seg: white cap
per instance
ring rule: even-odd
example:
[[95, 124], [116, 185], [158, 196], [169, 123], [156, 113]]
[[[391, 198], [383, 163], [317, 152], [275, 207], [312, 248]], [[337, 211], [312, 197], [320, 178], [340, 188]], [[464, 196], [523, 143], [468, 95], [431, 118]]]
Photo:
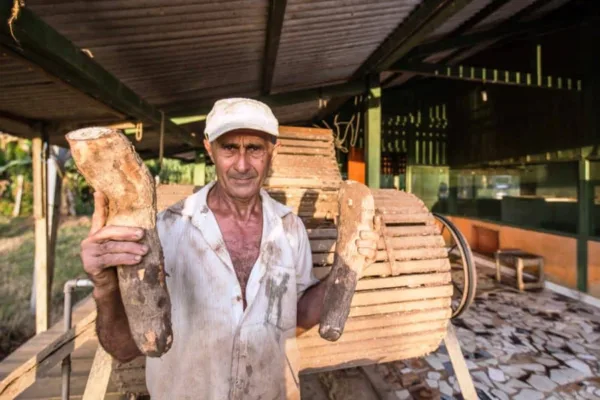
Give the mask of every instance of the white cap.
[[206, 121], [205, 133], [210, 143], [220, 136], [230, 131], [238, 129], [250, 129], [264, 132], [278, 137], [278, 122], [271, 110], [266, 104], [252, 99], [242, 98], [230, 98], [217, 101], [208, 115]]

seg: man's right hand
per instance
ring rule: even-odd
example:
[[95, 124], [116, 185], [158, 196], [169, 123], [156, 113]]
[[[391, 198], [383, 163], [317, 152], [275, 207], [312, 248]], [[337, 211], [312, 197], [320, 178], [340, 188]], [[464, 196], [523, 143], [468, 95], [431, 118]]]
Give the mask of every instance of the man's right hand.
[[148, 247], [137, 242], [144, 236], [144, 231], [140, 228], [117, 226], [105, 226], [107, 217], [108, 201], [103, 193], [96, 191], [94, 195], [94, 212], [90, 231], [88, 237], [81, 242], [81, 257], [84, 269], [98, 290], [113, 290], [117, 288], [118, 281], [115, 266], [120, 265], [137, 265], [141, 260], [142, 256], [148, 252]]

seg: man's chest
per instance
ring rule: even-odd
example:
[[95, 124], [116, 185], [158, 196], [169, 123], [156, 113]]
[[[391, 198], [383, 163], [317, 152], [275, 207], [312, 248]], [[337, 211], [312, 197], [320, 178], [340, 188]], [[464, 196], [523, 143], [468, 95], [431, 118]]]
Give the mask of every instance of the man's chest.
[[260, 250], [262, 231], [262, 223], [250, 222], [244, 226], [238, 224], [224, 225], [222, 230], [222, 235], [234, 269], [242, 290], [242, 294], [245, 295], [245, 290], [252, 270], [260, 254]]

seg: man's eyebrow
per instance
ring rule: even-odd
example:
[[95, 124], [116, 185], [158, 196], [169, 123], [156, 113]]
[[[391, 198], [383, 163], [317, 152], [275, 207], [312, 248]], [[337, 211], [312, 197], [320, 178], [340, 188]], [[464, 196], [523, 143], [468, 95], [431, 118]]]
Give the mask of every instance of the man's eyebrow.
[[219, 145], [223, 147], [227, 146], [231, 146], [237, 148], [241, 147], [240, 146], [239, 143], [233, 142], [223, 142]]

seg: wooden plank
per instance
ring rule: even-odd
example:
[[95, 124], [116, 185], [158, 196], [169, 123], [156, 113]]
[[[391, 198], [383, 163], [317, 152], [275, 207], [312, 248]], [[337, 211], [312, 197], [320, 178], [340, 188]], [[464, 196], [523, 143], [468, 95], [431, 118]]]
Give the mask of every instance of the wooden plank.
[[440, 232], [438, 227], [433, 224], [428, 225], [396, 226], [386, 226], [386, 234], [389, 236], [406, 236], [429, 235], [438, 235]]
[[95, 328], [96, 310], [91, 312], [70, 330], [61, 335], [51, 343], [21, 365], [16, 368], [4, 379], [0, 383], [0, 399], [12, 399], [35, 382], [38, 377], [42, 376], [67, 355], [71, 353], [85, 343], [90, 339], [95, 337]]
[[47, 204], [45, 196], [44, 197], [46, 183], [44, 171], [43, 140], [39, 137], [34, 137], [32, 141], [33, 188], [34, 192], [35, 243], [34, 266], [36, 333], [38, 334], [47, 330], [50, 325], [50, 305], [49, 298], [50, 294], [49, 281], [50, 277], [48, 267], [49, 267], [48, 258], [48, 228], [46, 216]]
[[[434, 330], [446, 329], [445, 328], [449, 319], [446, 318], [437, 320], [429, 320], [425, 322], [411, 323], [409, 322], [402, 325], [388, 326], [375, 329], [368, 329], [351, 331], [345, 332], [336, 343], [360, 342], [373, 339], [409, 334], [414, 334]], [[325, 346], [331, 343], [317, 335], [315, 336], [302, 335], [298, 340], [299, 349], [317, 346]], [[360, 343], [355, 346], [361, 347]]]
[[358, 291], [369, 290], [406, 287], [412, 287], [429, 286], [443, 284], [447, 284], [451, 282], [451, 276], [450, 272], [445, 272], [441, 273], [418, 274], [412, 275], [403, 275], [395, 277], [362, 279], [358, 282], [356, 290]]
[[[0, 362], [0, 381], [6, 379], [13, 371], [33, 357], [59, 337], [64, 333], [64, 329], [63, 320], [52, 326], [49, 330], [33, 337], [26, 342]], [[96, 309], [95, 301], [90, 297], [88, 297], [76, 305], [72, 316], [72, 320], [75, 325], [79, 323], [83, 318], [87, 317], [90, 313]]]
[[467, 400], [477, 400], [478, 398], [466, 363], [460, 348], [460, 344], [458, 340], [453, 326], [451, 322], [448, 322], [447, 333], [444, 341], [458, 381], [463, 397]]
[[[444, 248], [419, 248], [415, 249], [407, 249], [395, 250], [393, 251], [394, 257], [396, 261], [408, 260], [431, 259], [435, 259], [447, 257], [447, 250]], [[388, 256], [386, 251], [377, 251], [376, 257], [376, 261], [388, 261]]]
[[83, 400], [103, 400], [106, 394], [112, 370], [112, 358], [99, 344], [98, 346], [83, 395]]
[[451, 297], [446, 297], [444, 298], [440, 298], [428, 300], [406, 301], [397, 303], [381, 304], [366, 306], [352, 307], [349, 316], [354, 317], [369, 315], [418, 310], [424, 309], [443, 308], [448, 308], [451, 304]]
[[301, 166], [304, 165], [311, 165], [311, 163], [319, 163], [325, 166], [337, 165], [334, 153], [330, 151], [327, 151], [322, 154], [312, 153], [292, 153], [288, 151], [284, 152], [280, 152], [280, 148], [273, 160], [273, 166], [286, 166], [291, 167], [295, 165]]
[[[421, 260], [396, 261], [395, 266], [402, 274], [441, 272], [450, 271], [450, 263], [447, 257], [437, 259]], [[375, 276], [388, 276], [392, 275], [388, 262], [370, 264], [366, 267], [362, 275], [364, 277]], [[321, 266], [319, 267], [313, 267], [313, 272], [318, 279], [324, 279], [329, 273], [331, 267]]]
[[[397, 237], [388, 237], [387, 242], [393, 249], [409, 249], [413, 248], [440, 247], [444, 247], [445, 245], [444, 239], [440, 236], [435, 236], [419, 236]], [[378, 242], [378, 250], [385, 250], [385, 244], [382, 237]]]
[[325, 355], [330, 356], [346, 354], [354, 350], [358, 347], [365, 351], [382, 349], [400, 345], [430, 345], [433, 343], [440, 343], [446, 334], [446, 329], [441, 329], [424, 332], [420, 332], [416, 334], [411, 334], [364, 340], [360, 342], [360, 347], [356, 344], [351, 343], [329, 342], [324, 344], [324, 346], [314, 347], [301, 347], [301, 358], [319, 358]]
[[382, 221], [387, 224], [410, 223], [412, 224], [417, 223], [434, 224], [435, 222], [433, 215], [429, 213], [421, 213], [409, 214], [398, 213], [394, 214], [382, 214]]
[[326, 148], [322, 148], [298, 147], [286, 146], [284, 147], [280, 147], [277, 151], [278, 154], [304, 155], [331, 156], [335, 156], [335, 152], [333, 148], [330, 149]]
[[331, 130], [322, 128], [299, 127], [291, 126], [279, 126], [279, 132], [280, 138], [303, 138], [317, 140], [328, 140], [333, 141], [333, 134]]
[[298, 168], [294, 169], [288, 168], [290, 169], [277, 169], [270, 171], [267, 177], [288, 178], [288, 177], [297, 178], [312, 178], [318, 176], [326, 180], [341, 180], [341, 176], [337, 170], [330, 169], [330, 171], [321, 169], [317, 169], [311, 170], [304, 168]]
[[453, 285], [445, 285], [441, 286], [409, 289], [405, 288], [401, 289], [390, 289], [371, 291], [356, 292], [353, 301], [353, 306], [362, 306], [400, 302], [407, 301], [429, 299], [438, 298], [451, 297], [453, 292]]
[[[381, 328], [394, 327], [426, 322], [431, 321], [448, 320], [451, 315], [451, 308], [444, 308], [426, 309], [384, 314], [378, 314], [349, 318], [346, 325], [343, 336], [349, 332], [370, 330], [375, 331]], [[318, 329], [312, 328], [297, 339], [300, 341], [304, 341], [309, 338], [314, 337], [319, 337]], [[330, 345], [332, 342], [324, 340], [314, 345]], [[349, 340], [339, 341], [333, 343], [345, 343]], [[308, 346], [306, 341], [304, 346]]]
[[340, 180], [331, 180], [327, 181], [316, 178], [312, 179], [304, 178], [276, 178], [267, 178], [265, 182], [265, 186], [269, 186], [271, 188], [277, 187], [286, 188], [292, 186], [300, 187], [305, 188], [328, 188], [337, 189], [342, 181]]
[[310, 240], [311, 239], [328, 239], [326, 238], [336, 239], [337, 237], [337, 229], [333, 228], [308, 228], [307, 231]]
[[299, 147], [320, 148], [333, 149], [333, 142], [329, 142], [317, 140], [304, 139], [304, 140], [299, 139], [295, 139], [279, 138], [279, 142], [283, 148], [288, 146], [295, 147]]
[[314, 358], [301, 359], [300, 365], [301, 373], [307, 374], [354, 367], [401, 360], [422, 356], [435, 350], [437, 346], [429, 345], [431, 346], [404, 346], [388, 348], [367, 353], [360, 351], [351, 352], [340, 355], [327, 356], [326, 354], [319, 358]]

